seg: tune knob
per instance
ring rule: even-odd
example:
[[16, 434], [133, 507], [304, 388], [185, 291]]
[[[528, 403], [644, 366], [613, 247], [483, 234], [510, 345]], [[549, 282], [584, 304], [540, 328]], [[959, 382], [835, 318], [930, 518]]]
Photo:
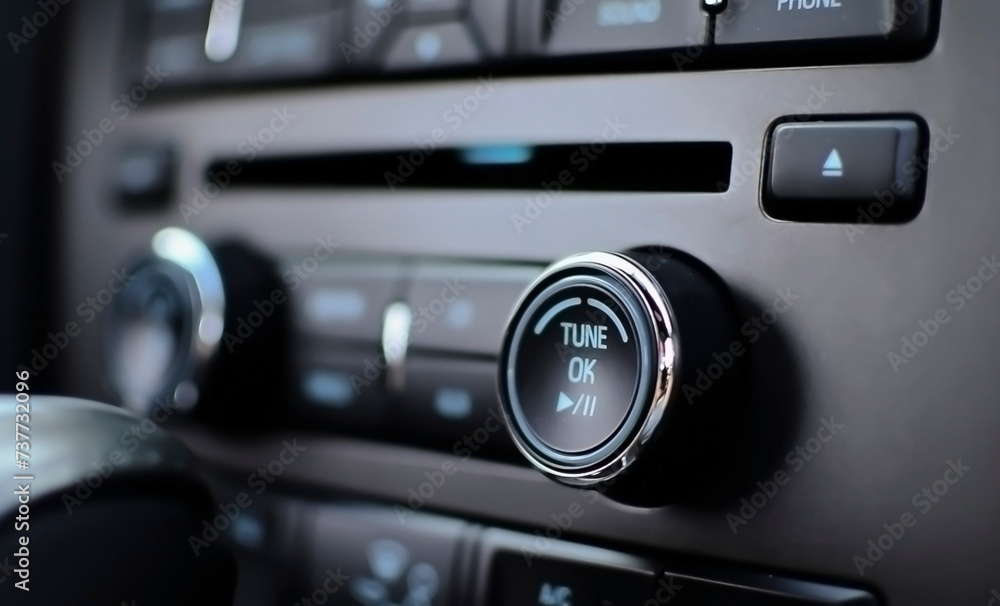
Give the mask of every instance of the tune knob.
[[732, 450], [731, 432], [745, 378], [742, 360], [735, 360], [710, 388], [693, 399], [683, 385], [694, 385], [695, 373], [711, 364], [713, 353], [726, 352], [737, 337], [733, 301], [721, 280], [703, 264], [681, 252], [588, 253], [572, 256], [550, 266], [524, 293], [508, 325], [500, 361], [499, 392], [508, 427], [518, 449], [537, 468], [560, 483], [581, 487], [601, 486], [609, 496], [628, 503], [647, 505], [697, 497], [722, 482], [716, 447]]

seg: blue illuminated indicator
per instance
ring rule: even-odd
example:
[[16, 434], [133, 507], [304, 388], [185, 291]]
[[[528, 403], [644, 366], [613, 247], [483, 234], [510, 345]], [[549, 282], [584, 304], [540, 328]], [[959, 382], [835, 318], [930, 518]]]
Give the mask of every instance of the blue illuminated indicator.
[[346, 373], [322, 371], [318, 370], [308, 373], [303, 382], [303, 391], [310, 400], [336, 408], [344, 408], [350, 406], [355, 400], [355, 391], [350, 378]]
[[534, 147], [527, 145], [489, 145], [465, 148], [460, 151], [462, 161], [467, 164], [476, 165], [519, 164], [530, 161], [534, 153]]

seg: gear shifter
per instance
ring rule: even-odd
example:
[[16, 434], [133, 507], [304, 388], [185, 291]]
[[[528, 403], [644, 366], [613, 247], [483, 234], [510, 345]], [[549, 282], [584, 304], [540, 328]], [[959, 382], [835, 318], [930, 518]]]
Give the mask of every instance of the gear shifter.
[[[196, 460], [183, 444], [160, 428], [147, 432], [148, 424], [119, 408], [73, 398], [31, 396], [27, 405], [8, 395], [0, 397], [0, 443], [8, 453], [14, 449], [15, 421], [30, 433], [27, 467], [7, 476], [4, 499], [0, 500], [0, 559], [12, 572], [0, 585], [0, 604], [24, 603], [27, 596], [42, 604], [232, 604], [236, 578], [235, 560], [222, 544], [194, 555], [187, 539], [201, 532], [203, 521], [211, 517], [212, 499], [197, 473]], [[135, 447], [125, 445], [122, 437], [137, 430], [146, 433]]]

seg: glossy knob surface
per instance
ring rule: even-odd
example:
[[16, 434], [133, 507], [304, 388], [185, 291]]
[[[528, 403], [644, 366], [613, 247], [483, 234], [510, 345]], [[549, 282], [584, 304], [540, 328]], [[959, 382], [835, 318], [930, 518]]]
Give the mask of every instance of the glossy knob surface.
[[713, 392], [694, 407], [683, 401], [682, 384], [717, 351], [726, 351], [736, 334], [732, 302], [722, 281], [704, 265], [683, 254], [591, 252], [572, 256], [551, 265], [525, 292], [510, 319], [501, 355], [498, 387], [509, 430], [519, 450], [539, 471], [564, 484], [583, 487], [622, 481], [610, 494], [619, 493], [628, 502], [658, 502], [671, 491], [657, 484], [660, 479], [672, 481], [691, 472], [690, 454], [713, 437], [702, 435], [731, 401], [735, 387], [743, 381], [743, 370], [736, 364]]

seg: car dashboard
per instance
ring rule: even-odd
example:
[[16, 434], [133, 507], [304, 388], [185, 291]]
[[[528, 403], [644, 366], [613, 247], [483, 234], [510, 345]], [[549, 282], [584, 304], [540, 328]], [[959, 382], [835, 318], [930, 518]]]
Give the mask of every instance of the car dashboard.
[[981, 0], [90, 0], [21, 3], [11, 26], [14, 59], [53, 44], [34, 123], [30, 173], [37, 202], [20, 210], [23, 229], [0, 249], [18, 250], [40, 287], [9, 299], [10, 369], [30, 373], [33, 389], [116, 404], [142, 420], [131, 439], [169, 431], [193, 453], [212, 496], [211, 512], [187, 540], [190, 556], [230, 549], [239, 564], [233, 604], [483, 605], [818, 604], [1000, 604], [1000, 490], [991, 470], [1000, 456], [997, 372], [1000, 207], [991, 181], [999, 156], [1000, 65], [995, 32], [1000, 5]]

